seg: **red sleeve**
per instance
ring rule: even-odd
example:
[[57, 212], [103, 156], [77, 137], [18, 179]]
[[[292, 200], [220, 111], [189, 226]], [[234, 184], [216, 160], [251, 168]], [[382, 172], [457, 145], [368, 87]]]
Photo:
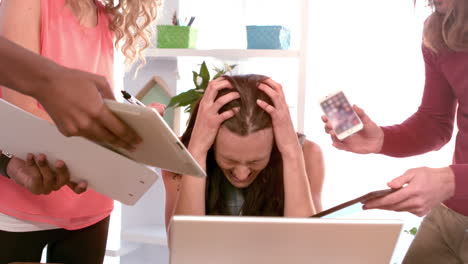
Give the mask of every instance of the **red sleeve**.
[[[439, 149], [449, 141], [452, 135], [456, 105], [456, 98], [448, 82], [441, 71], [437, 62], [437, 58], [435, 54], [427, 48], [423, 46], [423, 55], [425, 63], [425, 84], [423, 96], [421, 104], [417, 111], [400, 125], [382, 127], [384, 134], [384, 141], [382, 149], [380, 153], [390, 156], [399, 157], [404, 157], [416, 155]], [[398, 103], [395, 103], [395, 107], [398, 107]], [[406, 96], [402, 93], [401, 96]]]
[[468, 164], [455, 164], [450, 166], [450, 167], [453, 171], [455, 176], [455, 192], [454, 196], [460, 198], [468, 198]]

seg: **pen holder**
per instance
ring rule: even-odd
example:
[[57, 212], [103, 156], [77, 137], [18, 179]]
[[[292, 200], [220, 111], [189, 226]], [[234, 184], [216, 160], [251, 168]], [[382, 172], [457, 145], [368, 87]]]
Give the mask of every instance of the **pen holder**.
[[255, 25], [246, 25], [247, 39], [248, 49], [288, 49], [290, 46], [290, 30], [280, 25], [259, 26]]
[[194, 28], [186, 26], [162, 25], [158, 25], [157, 28], [157, 48], [189, 48], [191, 49], [196, 47], [196, 43], [198, 30]]

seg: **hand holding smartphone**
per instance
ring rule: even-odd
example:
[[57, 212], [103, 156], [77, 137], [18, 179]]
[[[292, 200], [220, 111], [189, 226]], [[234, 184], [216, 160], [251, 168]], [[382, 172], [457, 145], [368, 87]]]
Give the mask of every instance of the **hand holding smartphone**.
[[328, 119], [338, 139], [342, 140], [351, 135], [357, 132], [363, 128], [362, 122], [358, 116], [353, 109], [351, 105], [342, 91], [337, 91], [325, 97], [320, 100], [320, 105], [324, 113]]

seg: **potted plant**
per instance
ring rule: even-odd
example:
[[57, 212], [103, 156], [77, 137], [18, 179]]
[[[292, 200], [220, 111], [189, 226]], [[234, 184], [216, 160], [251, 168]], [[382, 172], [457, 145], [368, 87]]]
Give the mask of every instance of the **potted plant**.
[[167, 107], [185, 107], [185, 112], [191, 113], [194, 105], [203, 95], [207, 87], [210, 80], [213, 80], [219, 77], [227, 74], [231, 74], [233, 69], [238, 65], [235, 64], [231, 65], [225, 64], [221, 68], [217, 67], [214, 67], [215, 74], [211, 79], [210, 73], [206, 64], [204, 60], [200, 67], [199, 72], [193, 71], [193, 82], [195, 87], [185, 92], [179, 94], [171, 98]]

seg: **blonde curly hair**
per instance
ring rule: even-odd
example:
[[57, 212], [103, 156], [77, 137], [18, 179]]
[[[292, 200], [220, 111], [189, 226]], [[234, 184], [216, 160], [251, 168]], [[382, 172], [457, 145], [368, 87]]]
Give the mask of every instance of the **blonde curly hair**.
[[[150, 46], [150, 36], [151, 32], [149, 28], [152, 22], [156, 20], [161, 3], [161, 0], [119, 0], [117, 5], [113, 0], [95, 0], [102, 3], [106, 8], [110, 17], [110, 23], [109, 28], [115, 35], [115, 47], [123, 53], [125, 57], [125, 62], [127, 65], [132, 63], [138, 58], [145, 62], [141, 52]], [[81, 11], [93, 4], [89, 1], [77, 0], [66, 0], [68, 4], [78, 12], [80, 18], [83, 16]]]
[[[436, 52], [445, 49], [449, 49], [455, 51], [468, 51], [468, 0], [452, 0], [450, 3], [446, 12], [442, 14], [435, 11], [428, 17], [424, 25], [423, 40], [424, 45]], [[433, 7], [433, 0], [428, 0], [429, 5]]]

